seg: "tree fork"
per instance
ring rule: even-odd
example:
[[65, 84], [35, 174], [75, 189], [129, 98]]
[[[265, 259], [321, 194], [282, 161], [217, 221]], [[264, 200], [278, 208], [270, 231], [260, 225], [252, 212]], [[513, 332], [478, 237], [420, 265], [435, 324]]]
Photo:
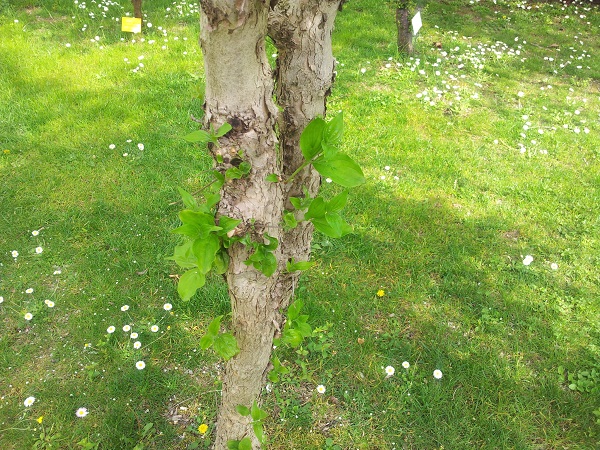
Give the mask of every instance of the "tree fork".
[[[230, 263], [226, 275], [232, 307], [232, 329], [241, 351], [226, 363], [214, 448], [218, 450], [226, 449], [228, 441], [251, 437], [255, 449], [260, 447], [247, 417], [242, 417], [236, 410], [237, 405], [250, 406], [259, 396], [269, 370], [273, 339], [282, 321], [281, 314], [288, 306], [299, 273], [288, 274], [284, 266], [290, 257], [303, 262], [309, 258], [313, 227], [304, 223], [286, 234], [281, 226], [283, 213], [290, 196], [298, 196], [305, 185], [313, 197], [319, 189], [320, 177], [311, 166], [303, 170], [292, 183], [270, 183], [264, 178], [271, 173], [290, 174], [301, 164], [302, 158], [298, 143], [301, 132], [312, 118], [325, 114], [325, 104], [333, 79], [334, 60], [331, 51], [331, 34], [335, 16], [341, 1], [293, 0], [278, 3], [261, 0], [232, 1], [228, 0], [201, 0], [201, 32], [200, 41], [204, 58], [206, 82], [205, 121], [216, 129], [226, 121], [234, 127], [220, 142], [219, 152], [233, 156], [243, 150], [243, 158], [253, 167], [248, 177], [226, 183], [222, 189], [218, 212], [254, 225], [254, 238], [259, 240], [265, 232], [279, 240], [280, 246], [275, 252], [279, 266], [273, 276], [267, 277], [252, 267], [244, 264], [249, 255], [248, 248], [238, 243], [229, 248]], [[277, 100], [284, 110], [280, 117], [273, 101], [274, 85], [265, 50], [265, 37], [270, 33], [279, 50], [277, 78]], [[283, 156], [279, 158], [275, 128], [277, 120], [279, 125], [280, 150]]]

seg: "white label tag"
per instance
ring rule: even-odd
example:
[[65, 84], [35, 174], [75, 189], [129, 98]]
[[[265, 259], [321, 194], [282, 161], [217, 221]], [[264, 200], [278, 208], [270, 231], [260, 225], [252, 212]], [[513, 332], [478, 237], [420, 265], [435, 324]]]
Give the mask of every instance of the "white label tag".
[[413, 35], [417, 35], [418, 32], [422, 26], [422, 22], [421, 18], [420, 11], [416, 13], [416, 14], [412, 19], [412, 21]]

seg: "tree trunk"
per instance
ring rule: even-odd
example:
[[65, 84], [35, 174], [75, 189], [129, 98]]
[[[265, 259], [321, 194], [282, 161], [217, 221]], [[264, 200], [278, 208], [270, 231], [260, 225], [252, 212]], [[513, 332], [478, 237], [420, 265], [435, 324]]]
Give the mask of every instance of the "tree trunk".
[[132, 0], [132, 2], [134, 10], [134, 17], [137, 18], [142, 18], [142, 0]]
[[[262, 242], [265, 232], [278, 239], [280, 244], [275, 253], [279, 267], [273, 276], [267, 277], [252, 267], [244, 264], [250, 251], [240, 243], [229, 248], [230, 263], [226, 275], [232, 307], [232, 329], [241, 351], [226, 363], [214, 449], [227, 449], [227, 441], [251, 437], [254, 448], [260, 448], [248, 419], [236, 413], [236, 405], [250, 406], [258, 398], [270, 366], [273, 338], [282, 324], [282, 313], [288, 304], [299, 275], [285, 272], [286, 261], [292, 257], [299, 261], [308, 260], [313, 227], [304, 224], [287, 233], [281, 228], [282, 216], [290, 195], [298, 196], [303, 185], [308, 187], [312, 196], [317, 192], [320, 182], [319, 174], [311, 168], [298, 175], [293, 183], [274, 183], [265, 181], [265, 176], [274, 173], [287, 177], [303, 162], [298, 143], [300, 134], [311, 118], [325, 113], [325, 103], [333, 78], [334, 61], [331, 52], [331, 32], [339, 1], [288, 0], [272, 7], [263, 0], [201, 0], [201, 45], [204, 57], [206, 84], [205, 108], [207, 124], [217, 128], [227, 121], [234, 128], [210, 151], [223, 157], [222, 169], [228, 169], [243, 150], [242, 158], [253, 167], [248, 177], [226, 182], [222, 189], [218, 213], [242, 220], [236, 232], [240, 234], [249, 233], [253, 240]], [[273, 78], [265, 51], [265, 38], [270, 31], [279, 50], [277, 81], [277, 100], [284, 112], [279, 116], [273, 97], [274, 89]], [[280, 142], [274, 132], [278, 121]]]
[[409, 18], [409, 11], [408, 7], [398, 7], [396, 10], [396, 20], [398, 35], [397, 41], [398, 51], [411, 55], [414, 51], [413, 42], [413, 36], [411, 28], [411, 22]]
[[[334, 78], [335, 60], [332, 53], [332, 34], [336, 15], [344, 0], [297, 0], [276, 3], [269, 17], [269, 33], [278, 51], [276, 76], [275, 80], [277, 104], [283, 109], [278, 121], [280, 134], [280, 146], [283, 158], [283, 175], [286, 179], [303, 163], [303, 157], [299, 147], [300, 135], [308, 123], [317, 116], [326, 116], [326, 100], [330, 93]], [[313, 227], [310, 222], [299, 222], [297, 227], [284, 233], [282, 244], [282, 253], [286, 259], [293, 258], [297, 261], [307, 261], [310, 255]], [[302, 197], [304, 186], [312, 197], [316, 196], [321, 182], [320, 175], [312, 166], [308, 166], [285, 187], [285, 208], [291, 210], [290, 197]], [[289, 298], [293, 293], [298, 274], [280, 275], [279, 286], [283, 296]]]

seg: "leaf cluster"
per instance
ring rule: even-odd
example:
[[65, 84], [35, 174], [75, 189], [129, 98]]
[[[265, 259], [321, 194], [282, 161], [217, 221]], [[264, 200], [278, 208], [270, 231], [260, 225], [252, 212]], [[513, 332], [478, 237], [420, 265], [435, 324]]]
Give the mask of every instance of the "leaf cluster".
[[240, 352], [235, 337], [230, 333], [219, 333], [222, 317], [222, 315], [215, 318], [209, 325], [206, 334], [201, 338], [199, 346], [204, 350], [206, 350], [212, 346], [215, 352], [225, 360], [228, 360]]
[[220, 194], [207, 194], [205, 203], [198, 204], [193, 196], [184, 190], [179, 188], [186, 209], [182, 210], [179, 214], [182, 225], [171, 232], [184, 236], [183, 242], [175, 248], [173, 256], [167, 259], [173, 260], [181, 267], [188, 270], [179, 278], [178, 291], [181, 298], [185, 301], [189, 300], [200, 287], [204, 286], [206, 279], [206, 274], [213, 269], [218, 275], [226, 272], [230, 258], [225, 250], [234, 242], [230, 234], [242, 221], [224, 215], [216, 217], [215, 205], [220, 201]]
[[[251, 424], [254, 432], [258, 440], [262, 445], [266, 444], [266, 438], [263, 427], [264, 420], [268, 417], [267, 413], [259, 407], [255, 400], [250, 408], [243, 405], [237, 405], [236, 409], [239, 414], [245, 417], [250, 417], [252, 420]], [[226, 447], [230, 450], [252, 450], [252, 440], [248, 437], [246, 437], [241, 440], [229, 440]]]
[[343, 136], [343, 113], [339, 113], [329, 123], [318, 117], [312, 120], [302, 132], [299, 143], [305, 162], [290, 178], [310, 163], [324, 177], [329, 178], [334, 182], [348, 188], [355, 187], [365, 182], [365, 178], [359, 165], [352, 158], [338, 150]]

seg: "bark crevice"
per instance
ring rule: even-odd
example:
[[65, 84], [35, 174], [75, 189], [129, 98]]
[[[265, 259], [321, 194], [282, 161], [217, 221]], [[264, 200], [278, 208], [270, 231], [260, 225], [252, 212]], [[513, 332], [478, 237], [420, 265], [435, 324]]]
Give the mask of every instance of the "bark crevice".
[[[286, 273], [284, 264], [291, 258], [301, 262], [309, 259], [313, 225], [302, 221], [294, 230], [285, 231], [281, 225], [283, 211], [289, 204], [289, 196], [302, 196], [304, 186], [314, 198], [320, 186], [320, 176], [311, 166], [299, 173], [291, 183], [269, 183], [264, 178], [273, 172], [288, 177], [304, 161], [298, 145], [301, 132], [312, 118], [325, 115], [325, 103], [333, 82], [334, 61], [331, 49], [331, 35], [340, 0], [282, 0], [278, 1], [252, 0], [201, 0], [201, 45], [204, 57], [206, 81], [205, 114], [206, 126], [212, 125], [216, 128], [226, 121], [232, 125], [232, 130], [213, 151], [228, 156], [227, 165], [243, 150], [243, 159], [252, 165], [248, 178], [227, 181], [222, 189], [218, 213], [243, 220], [245, 231], [252, 233], [253, 239], [260, 240], [265, 232], [279, 240], [280, 244], [275, 253], [279, 266], [273, 277], [266, 277], [251, 266], [243, 264], [251, 252], [244, 245], [236, 244], [229, 248], [230, 265], [226, 274], [232, 308], [232, 327], [241, 352], [226, 363], [221, 400], [217, 421], [216, 450], [227, 449], [227, 440], [253, 437], [253, 448], [259, 448], [248, 419], [240, 416], [235, 409], [238, 404], [249, 406], [258, 399], [269, 369], [274, 336], [282, 326], [282, 312], [287, 308], [299, 277], [298, 273]], [[265, 39], [268, 34], [278, 49], [277, 67], [273, 77], [265, 52]]]

